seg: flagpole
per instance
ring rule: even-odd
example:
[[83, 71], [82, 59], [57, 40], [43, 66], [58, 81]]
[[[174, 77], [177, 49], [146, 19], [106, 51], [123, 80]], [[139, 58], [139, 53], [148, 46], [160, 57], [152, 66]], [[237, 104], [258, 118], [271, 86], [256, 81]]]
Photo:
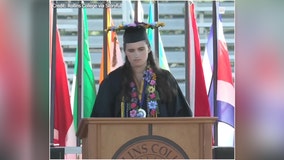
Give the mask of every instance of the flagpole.
[[135, 3], [135, 10], [134, 17], [134, 21], [138, 21], [138, 0], [136, 0]]
[[107, 27], [107, 5], [108, 1], [105, 1], [104, 4], [103, 19], [103, 52], [104, 56], [102, 57], [104, 57], [103, 61], [104, 59], [104, 64], [103, 69], [104, 67], [103, 71], [104, 71], [103, 75], [104, 73], [104, 79], [107, 75], [108, 67], [108, 59], [107, 61], [108, 57], [107, 52], [108, 51], [107, 44], [108, 38], [107, 34], [108, 36], [108, 32], [104, 30], [107, 29], [108, 25]]
[[[84, 53], [83, 46], [83, 40], [82, 40], [84, 35], [83, 34], [82, 12], [82, 7], [79, 7], [78, 10], [78, 64], [77, 77], [79, 79], [75, 82], [77, 82], [78, 90], [78, 95], [77, 99], [78, 99], [77, 103], [78, 109], [77, 115], [77, 119], [78, 125], [80, 121], [82, 116], [83, 97], [83, 83], [82, 85], [83, 79], [83, 75], [82, 77], [83, 69], [83, 61], [82, 54]], [[77, 136], [77, 146], [80, 146], [80, 140]], [[80, 5], [82, 5], [82, 1], [79, 1]]]
[[[57, 16], [57, 11], [56, 7], [53, 7], [53, 19], [52, 36], [52, 55], [51, 72], [51, 90], [50, 95], [51, 93], [50, 99], [51, 97], [50, 117], [50, 145], [53, 146], [54, 144], [54, 119], [55, 101], [55, 88], [56, 68], [56, 34]], [[54, 6], [56, 5], [56, 1], [54, 1]]]
[[[217, 87], [218, 63], [218, 44], [217, 39], [218, 35], [217, 30], [217, 18], [216, 1], [212, 1], [212, 12], [213, 10], [212, 17], [213, 35], [213, 69], [213, 73], [212, 78], [213, 82], [214, 86], [213, 84], [214, 90], [213, 88], [214, 94], [213, 93], [214, 104], [214, 116], [218, 116], [217, 99]], [[214, 129], [214, 145], [217, 146], [218, 146], [218, 120], [215, 124]], [[211, 83], [212, 85], [212, 82]]]
[[[159, 64], [159, 31], [157, 26], [154, 31], [154, 35], [155, 51], [155, 58], [157, 63]], [[159, 18], [158, 5], [158, 0], [154, 0], [154, 21], [157, 22], [158, 22]]]
[[186, 92], [186, 98], [188, 101], [188, 103], [190, 99], [189, 94], [190, 96], [189, 91], [189, 80], [190, 82], [189, 75], [189, 47], [188, 43], [189, 39], [189, 9], [188, 11], [189, 5], [187, 0], [185, 2], [185, 72], [186, 82], [185, 86]]

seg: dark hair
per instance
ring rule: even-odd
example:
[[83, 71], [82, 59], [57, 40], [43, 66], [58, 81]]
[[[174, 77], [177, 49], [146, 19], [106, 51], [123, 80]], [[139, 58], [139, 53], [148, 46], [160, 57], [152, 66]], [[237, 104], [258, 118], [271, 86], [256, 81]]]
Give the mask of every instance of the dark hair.
[[[156, 64], [153, 56], [153, 52], [151, 50], [148, 55], [147, 63], [148, 63], [156, 74], [157, 76], [157, 81], [156, 88], [159, 93], [161, 103], [169, 103], [173, 100], [173, 96], [177, 94], [177, 86], [173, 85], [175, 84], [172, 77], [169, 77], [169, 74], [167, 74], [167, 71], [160, 69]], [[122, 67], [122, 90], [121, 94], [125, 96], [125, 101], [130, 100], [130, 82], [133, 81], [133, 72], [129, 61], [126, 55], [125, 58], [125, 62], [123, 66]], [[150, 44], [148, 40], [148, 39], [145, 40], [150, 50]], [[127, 44], [123, 43], [124, 50], [125, 52], [125, 45]]]

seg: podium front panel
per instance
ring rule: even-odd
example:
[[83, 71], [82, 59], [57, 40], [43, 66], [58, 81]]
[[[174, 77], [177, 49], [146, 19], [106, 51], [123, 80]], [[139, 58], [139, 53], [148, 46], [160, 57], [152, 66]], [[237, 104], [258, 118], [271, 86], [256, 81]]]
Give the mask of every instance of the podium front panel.
[[212, 126], [216, 119], [217, 118], [192, 118], [184, 117], [182, 118], [123, 118], [90, 118], [82, 120], [79, 127], [78, 135], [82, 140], [82, 155], [84, 159], [90, 158], [95, 159], [100, 158], [104, 159], [125, 158], [145, 158], [172, 159], [177, 158], [181, 159], [185, 158], [196, 159], [212, 158]]

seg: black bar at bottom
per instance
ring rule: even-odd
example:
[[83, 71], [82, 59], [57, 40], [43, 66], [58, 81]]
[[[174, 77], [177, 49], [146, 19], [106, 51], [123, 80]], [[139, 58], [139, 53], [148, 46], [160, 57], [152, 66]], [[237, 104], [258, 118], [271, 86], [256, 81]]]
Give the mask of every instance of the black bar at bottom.
[[50, 159], [64, 159], [64, 156], [65, 152], [63, 147], [51, 147], [50, 150]]

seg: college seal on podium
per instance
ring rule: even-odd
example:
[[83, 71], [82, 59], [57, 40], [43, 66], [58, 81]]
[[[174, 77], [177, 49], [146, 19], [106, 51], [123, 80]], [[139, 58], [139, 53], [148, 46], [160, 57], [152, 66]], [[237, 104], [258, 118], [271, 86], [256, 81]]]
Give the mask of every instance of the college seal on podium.
[[115, 159], [189, 159], [188, 155], [187, 155], [181, 147], [174, 142], [164, 137], [159, 136], [155, 136], [149, 135], [151, 136], [141, 136], [133, 139], [127, 142], [118, 149], [112, 158]]

